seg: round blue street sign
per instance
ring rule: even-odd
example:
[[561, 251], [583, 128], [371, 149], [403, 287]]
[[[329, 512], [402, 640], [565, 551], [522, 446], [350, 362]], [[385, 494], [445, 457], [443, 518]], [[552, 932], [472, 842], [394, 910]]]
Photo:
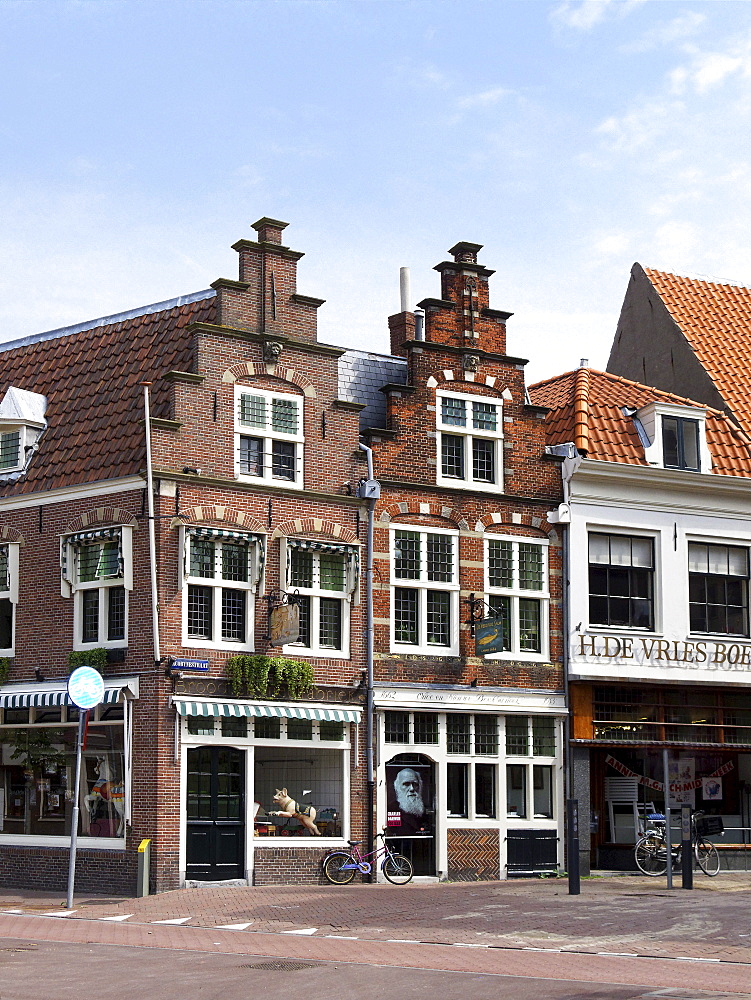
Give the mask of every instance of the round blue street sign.
[[74, 670], [68, 680], [68, 695], [70, 699], [79, 709], [88, 710], [95, 707], [102, 702], [104, 695], [104, 682], [102, 676], [95, 668], [88, 666], [81, 666]]

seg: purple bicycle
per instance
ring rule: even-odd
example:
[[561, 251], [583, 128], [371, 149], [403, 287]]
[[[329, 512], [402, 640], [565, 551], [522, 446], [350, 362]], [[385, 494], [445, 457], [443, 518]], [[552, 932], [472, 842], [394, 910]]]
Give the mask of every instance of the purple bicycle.
[[385, 878], [390, 882], [397, 885], [404, 885], [413, 878], [413, 865], [407, 857], [393, 851], [386, 842], [384, 833], [378, 833], [376, 839], [383, 838], [383, 842], [372, 852], [362, 855], [359, 849], [359, 841], [349, 841], [350, 852], [339, 851], [329, 854], [323, 861], [323, 873], [332, 884], [345, 885], [352, 881], [357, 873], [366, 875], [371, 872], [379, 858], [383, 858], [380, 867]]

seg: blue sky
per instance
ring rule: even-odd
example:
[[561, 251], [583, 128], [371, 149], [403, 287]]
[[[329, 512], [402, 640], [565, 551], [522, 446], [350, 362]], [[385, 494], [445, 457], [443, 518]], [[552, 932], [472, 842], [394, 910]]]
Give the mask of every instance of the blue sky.
[[205, 288], [217, 277], [236, 277], [235, 239], [254, 236], [249, 225], [264, 214], [290, 222], [287, 243], [306, 254], [299, 268], [299, 291], [328, 300], [319, 313], [321, 340], [387, 351], [387, 314], [398, 311], [398, 268], [411, 266], [414, 300], [439, 294], [434, 266], [459, 239], [485, 244], [480, 260], [493, 269], [492, 305], [515, 313], [509, 323], [509, 353], [530, 358], [531, 381], [576, 366], [582, 356], [604, 368], [632, 263], [751, 285], [751, 3], [663, 0], [513, 0], [377, 0], [254, 2], [146, 0], [1, 0], [0, 5], [0, 339], [11, 339]]

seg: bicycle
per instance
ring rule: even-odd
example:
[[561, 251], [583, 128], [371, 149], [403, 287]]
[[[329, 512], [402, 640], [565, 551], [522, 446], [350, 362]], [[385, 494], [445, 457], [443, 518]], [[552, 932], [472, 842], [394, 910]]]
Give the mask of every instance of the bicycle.
[[[667, 868], [667, 846], [664, 814], [653, 813], [646, 817], [651, 824], [637, 842], [634, 851], [636, 863], [641, 872], [646, 875], [655, 877], [666, 874]], [[703, 814], [695, 813], [691, 819], [691, 839], [695, 862], [703, 873], [710, 877], [716, 876], [720, 869], [720, 859], [715, 845], [705, 839], [700, 831], [700, 824]], [[681, 862], [681, 840], [671, 844], [671, 860], [672, 868], [678, 867]]]
[[[350, 848], [349, 853], [342, 851], [332, 852], [323, 861], [323, 874], [332, 884], [343, 885], [350, 883], [357, 872], [366, 875], [372, 871], [378, 859], [382, 857], [381, 870], [386, 879], [393, 884], [404, 885], [412, 879], [414, 873], [411, 861], [405, 856], [394, 851], [386, 842], [384, 833], [378, 833], [375, 839], [383, 838], [383, 843], [367, 854], [361, 854], [358, 846], [362, 841], [348, 841]], [[372, 861], [365, 860], [372, 857]]]

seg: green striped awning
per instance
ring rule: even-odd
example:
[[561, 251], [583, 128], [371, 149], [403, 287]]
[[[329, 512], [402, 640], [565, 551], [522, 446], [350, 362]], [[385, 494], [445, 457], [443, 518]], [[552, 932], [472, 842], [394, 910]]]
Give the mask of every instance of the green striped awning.
[[[48, 690], [32, 690], [9, 692], [0, 690], [0, 708], [10, 709], [36, 707], [60, 707], [74, 704], [69, 698], [66, 689]], [[105, 688], [102, 704], [113, 704], [119, 701], [122, 690], [122, 686]]]
[[316, 721], [359, 722], [361, 717], [361, 708], [329, 708], [288, 704], [275, 704], [271, 705], [254, 703], [189, 701], [174, 698], [173, 703], [179, 715], [195, 717], [236, 717], [287, 718], [304, 719]]

